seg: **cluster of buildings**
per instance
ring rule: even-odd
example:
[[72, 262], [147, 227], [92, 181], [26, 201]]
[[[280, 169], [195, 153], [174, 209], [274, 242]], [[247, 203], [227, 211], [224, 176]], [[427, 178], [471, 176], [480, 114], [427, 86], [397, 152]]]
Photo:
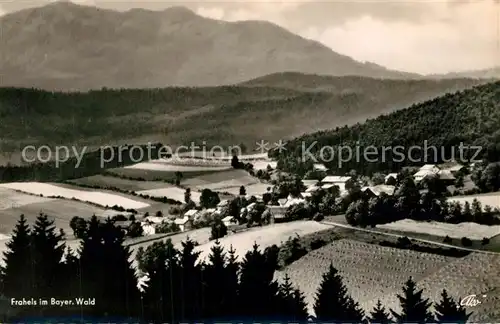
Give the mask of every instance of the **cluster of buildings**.
[[[354, 179], [350, 176], [339, 176], [329, 175], [320, 180], [310, 180], [306, 179], [302, 181], [305, 187], [298, 197], [292, 197], [291, 195], [286, 198], [278, 200], [278, 205], [270, 205], [266, 206], [271, 214], [273, 221], [283, 219], [288, 208], [294, 205], [305, 203], [307, 198], [312, 196], [314, 192], [320, 190], [327, 190], [337, 187], [341, 198], [348, 193], [349, 186]], [[199, 210], [195, 209], [190, 210], [184, 213], [182, 217], [173, 220], [165, 217], [157, 217], [153, 216], [145, 217], [141, 222], [145, 235], [155, 234], [156, 226], [165, 222], [175, 223], [179, 227], [181, 231], [186, 231], [192, 229], [194, 223], [201, 218], [220, 215], [229, 202], [228, 200], [223, 200], [215, 208]], [[458, 173], [464, 169], [465, 166], [455, 163], [441, 165], [427, 164], [418, 169], [413, 175], [416, 184], [420, 183], [430, 177], [436, 177], [448, 186], [455, 183]], [[386, 175], [384, 184], [361, 187], [361, 191], [370, 197], [377, 197], [383, 194], [390, 195], [394, 195], [398, 173], [391, 173]], [[251, 203], [240, 211], [240, 214], [251, 211], [257, 203], [262, 201], [262, 196], [253, 196], [257, 202]], [[232, 216], [227, 216], [222, 220], [226, 226], [230, 227], [237, 224], [236, 218]], [[325, 172], [329, 170], [322, 164], [314, 164], [314, 170]]]

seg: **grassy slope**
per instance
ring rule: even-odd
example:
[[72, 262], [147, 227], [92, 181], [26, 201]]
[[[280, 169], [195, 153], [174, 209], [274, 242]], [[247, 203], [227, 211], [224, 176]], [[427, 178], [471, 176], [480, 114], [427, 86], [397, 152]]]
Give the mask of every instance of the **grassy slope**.
[[[266, 84], [207, 88], [175, 88], [140, 90], [106, 90], [83, 93], [54, 93], [35, 90], [6, 88], [0, 89], [1, 144], [3, 152], [13, 152], [27, 144], [50, 145], [72, 144], [77, 145], [100, 145], [158, 141], [171, 145], [190, 145], [193, 140], [200, 144], [204, 141], [209, 145], [236, 145], [243, 142], [251, 149], [259, 139], [272, 140], [291, 137], [322, 128], [328, 128], [361, 121], [369, 117], [403, 108], [415, 102], [431, 98], [447, 92], [470, 87], [481, 82], [476, 80], [416, 81], [395, 81], [353, 77], [320, 77], [290, 73], [270, 76], [256, 81]], [[310, 78], [317, 80], [311, 84]]]

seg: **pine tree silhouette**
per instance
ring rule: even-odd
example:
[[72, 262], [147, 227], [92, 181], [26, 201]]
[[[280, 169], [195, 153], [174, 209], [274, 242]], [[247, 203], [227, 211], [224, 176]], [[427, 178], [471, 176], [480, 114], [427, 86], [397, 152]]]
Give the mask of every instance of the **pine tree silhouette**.
[[277, 302], [278, 284], [273, 280], [276, 264], [271, 264], [269, 257], [260, 251], [258, 245], [254, 244], [253, 249], [247, 252], [241, 265], [240, 288], [239, 286], [240, 300], [239, 314], [243, 319], [262, 320], [269, 320], [276, 317], [279, 313], [277, 307]]
[[216, 240], [214, 245], [212, 247], [208, 259], [209, 262], [204, 266], [203, 279], [204, 277], [204, 310], [205, 320], [222, 320], [226, 314], [225, 315], [226, 305], [226, 298], [227, 288], [225, 284], [226, 260], [226, 256], [223, 249], [220, 245], [219, 240]]
[[417, 290], [416, 285], [411, 276], [403, 287], [403, 295], [397, 295], [401, 306], [401, 313], [398, 313], [391, 309], [391, 313], [398, 323], [414, 322], [421, 323], [426, 323], [435, 321], [430, 309], [432, 303], [422, 297], [423, 290]]
[[[55, 298], [61, 298], [65, 295], [64, 266], [61, 260], [66, 250], [64, 233], [56, 233], [56, 229], [53, 220], [49, 220], [47, 215], [40, 214], [37, 218], [31, 234], [31, 244], [33, 266], [35, 279], [35, 291], [33, 297], [46, 299]], [[50, 314], [55, 315], [60, 315], [61, 311], [60, 307], [43, 306], [39, 305], [44, 309], [42, 314], [46, 315]]]
[[370, 312], [370, 316], [369, 319], [370, 323], [377, 324], [383, 324], [392, 323], [392, 321], [390, 315], [382, 305], [381, 301], [379, 300], [378, 299], [377, 303], [372, 312]]
[[359, 306], [348, 294], [347, 289], [343, 283], [342, 278], [336, 269], [330, 264], [329, 270], [323, 275], [323, 279], [317, 292], [314, 307], [315, 314], [318, 321], [327, 322], [363, 322], [364, 317], [364, 313]]
[[40, 214], [37, 218], [31, 234], [33, 257], [35, 273], [35, 283], [37, 290], [35, 297], [41, 298], [62, 297], [63, 293], [63, 281], [61, 276], [63, 273], [63, 264], [60, 262], [66, 250], [64, 233], [56, 233], [56, 229], [53, 220], [49, 220], [47, 215]]
[[128, 247], [123, 246], [124, 234], [121, 229], [114, 226], [113, 222], [109, 219], [103, 224], [93, 217], [89, 224], [89, 228], [83, 240], [80, 260], [81, 266], [84, 298], [96, 298], [96, 306], [87, 308], [91, 315], [98, 316], [115, 316], [134, 317], [138, 315], [139, 305], [139, 294], [135, 272], [130, 262], [130, 252]]
[[444, 289], [441, 294], [441, 299], [439, 303], [435, 305], [435, 312], [436, 318], [439, 323], [466, 323], [472, 313], [467, 313], [466, 309], [462, 306], [457, 304], [448, 294], [446, 290]]
[[31, 244], [30, 230], [25, 217], [21, 215], [14, 229], [10, 240], [6, 245], [7, 249], [4, 253], [4, 261], [5, 265], [1, 268], [2, 288], [2, 294], [10, 298], [21, 298], [34, 295], [35, 291], [35, 279], [33, 265], [33, 257], [31, 249]]
[[149, 246], [144, 253], [144, 270], [149, 279], [143, 295], [145, 320], [149, 322], [162, 323], [173, 323], [178, 322], [178, 316], [179, 302], [178, 297], [180, 265], [179, 264], [179, 251], [175, 249], [170, 239], [163, 242], [156, 242]]
[[299, 290], [294, 288], [287, 273], [285, 276], [282, 284], [280, 284], [278, 294], [279, 312], [280, 312], [279, 316], [281, 321], [286, 322], [306, 322], [308, 317], [307, 304], [306, 304], [304, 295]]
[[179, 282], [180, 285], [178, 301], [180, 302], [180, 310], [179, 314], [182, 322], [193, 322], [202, 318], [202, 302], [203, 298], [202, 291], [202, 264], [197, 264], [198, 258], [200, 252], [194, 252], [195, 244], [189, 237], [186, 241], [182, 242], [182, 249], [179, 255], [181, 268]]

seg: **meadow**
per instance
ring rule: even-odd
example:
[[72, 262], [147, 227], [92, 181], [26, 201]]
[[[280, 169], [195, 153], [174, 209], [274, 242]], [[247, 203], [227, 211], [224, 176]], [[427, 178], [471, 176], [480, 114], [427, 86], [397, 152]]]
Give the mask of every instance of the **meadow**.
[[[108, 169], [105, 174], [118, 177], [123, 177], [133, 179], [143, 180], [150, 181], [167, 181], [171, 182], [176, 180], [176, 173], [179, 168], [175, 169], [176, 168], [171, 167], [173, 171], [160, 170], [156, 170], [133, 168], [120, 168]], [[182, 179], [194, 178], [195, 177], [219, 172], [229, 169], [225, 168], [220, 169], [216, 168], [212, 168], [208, 170], [202, 168], [201, 170], [194, 168], [197, 170], [182, 171]], [[169, 166], [164, 169], [170, 168]]]
[[484, 238], [491, 238], [500, 234], [500, 225], [493, 226], [483, 225], [475, 223], [467, 222], [456, 224], [445, 223], [432, 221], [433, 222], [420, 222], [408, 219], [405, 219], [394, 222], [377, 226], [378, 229], [384, 229], [409, 233], [419, 233], [443, 237], [449, 236], [451, 238], [458, 238], [467, 237], [472, 240], [481, 240]]
[[50, 219], [54, 220], [56, 228], [62, 228], [68, 236], [72, 236], [73, 232], [70, 227], [69, 223], [72, 217], [77, 216], [89, 219], [92, 215], [101, 216], [105, 215], [106, 210], [89, 204], [77, 201], [61, 199], [50, 199], [49, 201], [33, 203], [11, 208], [0, 210], [0, 216], [1, 222], [0, 231], [1, 233], [10, 234], [22, 213], [26, 218], [29, 224], [33, 224], [37, 216], [41, 213], [48, 215]]
[[121, 195], [106, 192], [75, 189], [57, 185], [48, 183], [32, 182], [18, 182], [16, 183], [6, 183], [0, 184], [0, 188], [6, 188], [15, 190], [34, 195], [42, 195], [45, 197], [59, 197], [69, 199], [74, 199], [83, 202], [87, 202], [104, 207], [117, 205], [127, 209], [138, 209], [150, 206], [147, 203], [125, 197]]
[[458, 202], [462, 204], [465, 204], [465, 202], [470, 202], [468, 203], [472, 204], [473, 200], [476, 199], [480, 202], [483, 208], [483, 210], [485, 206], [489, 206], [493, 208], [500, 208], [500, 192], [494, 192], [492, 193], [480, 194], [464, 196], [457, 196], [449, 198], [448, 197], [448, 201], [454, 202], [452, 201]]
[[96, 186], [104, 188], [107, 187], [113, 187], [118, 188], [122, 190], [133, 191], [145, 190], [156, 189], [165, 187], [165, 183], [160, 181], [140, 181], [125, 179], [117, 177], [102, 175], [97, 175], [93, 176], [70, 180], [68, 182], [73, 184], [87, 186]]
[[[305, 235], [331, 228], [331, 225], [326, 225], [313, 221], [296, 221], [288, 223], [276, 224], [268, 226], [254, 228], [247, 231], [224, 237], [219, 240], [222, 247], [227, 250], [232, 246], [239, 258], [242, 258], [247, 251], [252, 249], [254, 244], [257, 243], [261, 249], [274, 245], [280, 245], [286, 241], [289, 237]], [[210, 242], [205, 244], [202, 244], [195, 249], [200, 252], [200, 260], [205, 260], [210, 253], [210, 250], [214, 244], [214, 242]]]
[[[181, 188], [171, 185], [166, 184], [161, 188], [146, 190], [137, 191], [136, 193], [140, 195], [146, 195], [160, 198], [165, 197], [181, 202], [185, 202], [185, 189]], [[200, 202], [201, 193], [196, 191], [191, 190], [191, 200], [197, 204]]]

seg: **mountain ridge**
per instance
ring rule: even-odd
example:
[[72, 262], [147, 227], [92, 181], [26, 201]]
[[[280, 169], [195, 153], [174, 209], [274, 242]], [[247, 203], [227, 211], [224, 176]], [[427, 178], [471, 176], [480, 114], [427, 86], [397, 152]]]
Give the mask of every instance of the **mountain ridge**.
[[234, 84], [269, 74], [288, 71], [312, 74], [347, 75], [397, 79], [420, 78], [418, 74], [390, 70], [373, 63], [363, 63], [335, 52], [323, 44], [297, 35], [275, 24], [265, 21], [226, 22], [203, 17], [184, 7], [177, 6], [160, 11], [134, 9], [122, 12], [66, 2], [57, 2], [41, 7], [26, 9], [0, 17], [0, 27], [4, 33], [0, 43], [3, 53], [0, 57], [0, 86], [34, 87], [49, 90], [85, 90], [107, 88], [151, 88], [173, 86], [212, 86]]

